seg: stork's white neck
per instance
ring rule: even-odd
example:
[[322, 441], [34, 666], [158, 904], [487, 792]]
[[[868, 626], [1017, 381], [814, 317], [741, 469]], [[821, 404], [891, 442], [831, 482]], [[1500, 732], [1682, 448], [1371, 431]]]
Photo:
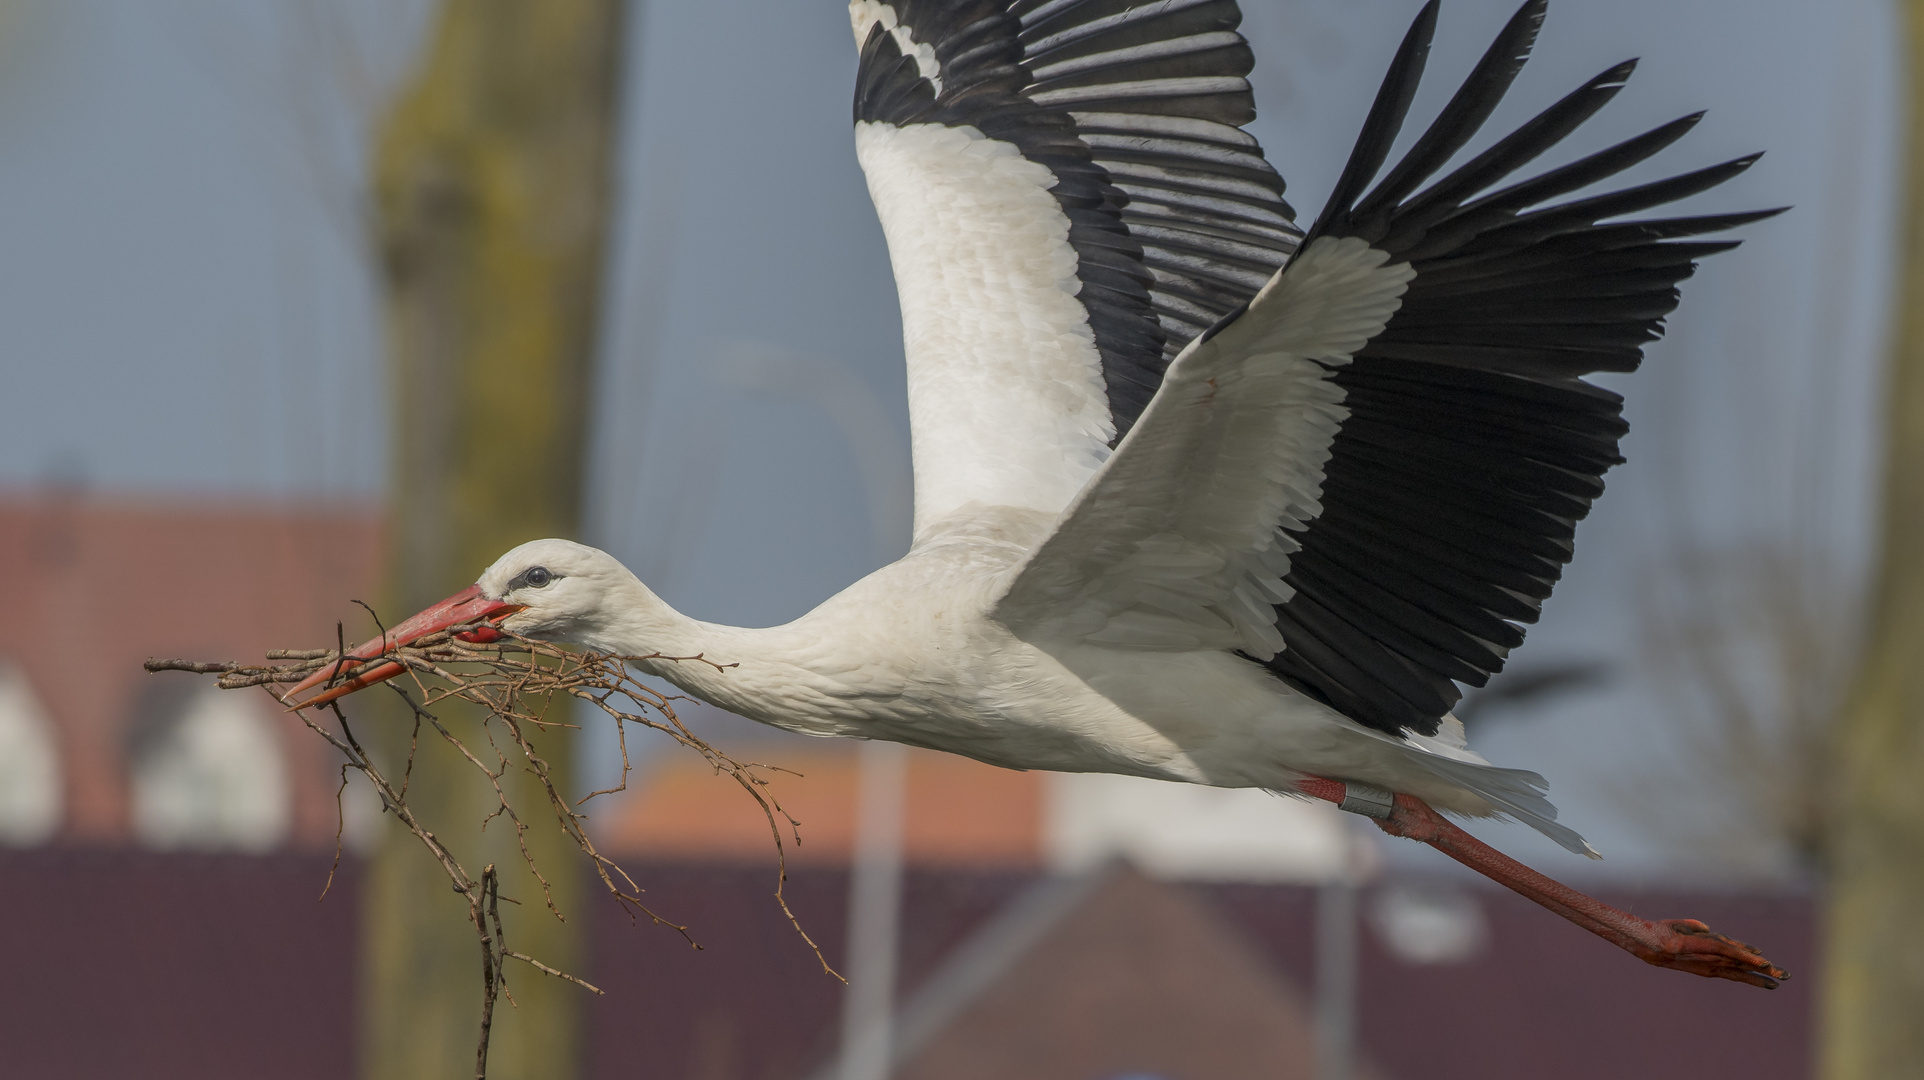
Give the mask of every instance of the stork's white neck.
[[[674, 676], [681, 666], [677, 658], [704, 657], [723, 664], [734, 662], [732, 654], [741, 651], [742, 639], [755, 631], [701, 622], [678, 612], [632, 575], [611, 585], [598, 610], [569, 636], [591, 649], [637, 657], [659, 657], [638, 662], [637, 666], [682, 685]], [[732, 655], [725, 659], [713, 656], [719, 649]]]
[[735, 627], [698, 621], [677, 611], [630, 574], [610, 585], [596, 613], [570, 630], [566, 637], [595, 650], [639, 658], [633, 666], [712, 704], [757, 719], [769, 719], [775, 711], [793, 712], [782, 699], [806, 669], [780, 628], [766, 629]]

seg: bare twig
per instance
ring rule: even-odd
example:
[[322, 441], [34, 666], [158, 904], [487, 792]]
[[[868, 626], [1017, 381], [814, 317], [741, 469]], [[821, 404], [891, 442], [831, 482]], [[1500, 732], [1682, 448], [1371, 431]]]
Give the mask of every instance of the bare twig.
[[498, 912], [498, 881], [494, 866], [491, 862], [483, 870], [481, 903], [485, 903], [487, 918], [483, 918], [480, 904], [471, 899], [471, 912], [480, 940], [483, 968], [482, 972], [484, 995], [476, 1061], [476, 1080], [485, 1080], [494, 1004], [505, 982], [498, 951], [504, 948], [505, 936], [500, 924]]
[[[265, 666], [163, 659], [147, 661], [147, 670], [215, 674], [222, 689], [264, 687], [343, 756], [342, 791], [352, 768], [364, 774], [390, 812], [441, 865], [455, 891], [465, 897], [483, 955], [483, 1006], [476, 1061], [477, 1077], [484, 1077], [495, 1002], [503, 994], [513, 1004], [502, 963], [511, 958], [600, 995], [602, 991], [576, 976], [507, 948], [498, 910], [499, 880], [493, 863], [473, 878], [408, 806], [407, 795], [422, 724], [428, 727], [487, 779], [497, 798], [481, 825], [502, 817], [514, 829], [521, 858], [543, 889], [545, 905], [554, 918], [566, 920], [525, 840], [529, 826], [502, 781], [513, 766], [538, 782], [556, 824], [586, 856], [603, 886], [631, 915], [674, 930], [699, 949], [687, 926], [662, 917], [642, 902], [640, 885], [592, 842], [579, 806], [588, 799], [625, 790], [631, 768], [625, 732], [628, 725], [656, 731], [702, 756], [718, 774], [728, 775], [758, 804], [768, 821], [777, 859], [776, 903], [829, 975], [840, 978], [784, 899], [787, 837], [799, 843], [799, 825], [769, 790], [764, 765], [738, 762], [691, 732], [676, 715], [671, 698], [640, 682], [629, 665], [642, 660], [701, 663], [722, 671], [734, 667], [702, 656], [626, 656], [568, 649], [505, 632], [487, 645], [459, 641], [459, 627], [369, 657], [349, 655], [342, 641], [335, 650], [275, 650]], [[412, 713], [413, 732], [398, 786], [389, 779], [357, 739], [338, 701], [325, 705], [337, 725], [317, 723], [314, 710], [287, 701], [272, 688], [297, 683], [326, 668], [332, 684], [365, 665], [387, 662], [402, 666], [407, 679], [387, 683]], [[621, 783], [571, 802], [556, 787], [552, 769], [530, 740], [531, 731], [572, 725], [549, 716], [557, 698], [590, 701], [615, 722], [623, 760]], [[445, 725], [434, 710], [449, 699], [483, 706], [492, 765]], [[340, 855], [342, 829], [337, 827], [336, 866]]]

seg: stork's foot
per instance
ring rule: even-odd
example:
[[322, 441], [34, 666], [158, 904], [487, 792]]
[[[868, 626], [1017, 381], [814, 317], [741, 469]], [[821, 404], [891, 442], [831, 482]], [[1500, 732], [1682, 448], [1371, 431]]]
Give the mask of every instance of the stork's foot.
[[1729, 979], [1769, 989], [1775, 989], [1789, 974], [1769, 961], [1753, 946], [1712, 931], [1701, 921], [1683, 919], [1652, 922], [1639, 920], [1648, 933], [1631, 935], [1634, 941], [1623, 944], [1625, 948], [1651, 965], [1676, 969], [1711, 978]]

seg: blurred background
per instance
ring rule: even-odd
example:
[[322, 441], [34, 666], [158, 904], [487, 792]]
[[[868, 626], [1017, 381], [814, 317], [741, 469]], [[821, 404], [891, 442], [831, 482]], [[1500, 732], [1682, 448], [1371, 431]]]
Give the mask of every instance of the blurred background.
[[[470, 1076], [480, 991], [463, 907], [316, 738], [270, 702], [139, 669], [149, 655], [237, 660], [374, 632], [357, 599], [396, 613], [459, 588], [511, 542], [561, 532], [611, 550], [678, 609], [713, 622], [787, 622], [907, 548], [911, 504], [899, 321], [886, 249], [853, 154], [847, 111], [856, 55], [836, 0], [558, 0], [538, 7], [501, 0], [0, 0], [0, 546], [10, 567], [0, 669], [0, 1073], [21, 1077]], [[633, 740], [627, 791], [591, 802], [596, 837], [702, 947], [564, 882], [570, 922], [517, 910], [509, 929], [609, 992], [600, 998], [516, 972], [521, 1006], [498, 1013], [495, 1076], [751, 1078], [1121, 1077], [1924, 1077], [1924, 936], [1901, 912], [1924, 910], [1918, 626], [1911, 471], [1924, 421], [1906, 295], [1911, 10], [1895, 0], [1570, 0], [1553, 6], [1534, 59], [1472, 153], [1611, 63], [1643, 57], [1631, 86], [1546, 167], [1703, 108], [1708, 120], [1627, 183], [1767, 150], [1757, 168], [1684, 206], [1690, 213], [1794, 205], [1703, 266], [1639, 374], [1598, 380], [1626, 394], [1632, 431], [1561, 587], [1509, 668], [1460, 712], [1486, 758], [1545, 773], [1565, 819], [1607, 856], [1591, 864], [1514, 825], [1478, 824], [1477, 834], [1538, 868], [1647, 916], [1694, 917], [1759, 946], [1799, 977], [1772, 995], [1647, 969], [1420, 847], [1283, 798], [1109, 777], [1012, 773], [926, 752], [883, 761], [851, 744], [790, 737], [690, 702], [680, 715], [732, 756], [782, 766], [775, 790], [802, 824], [785, 896], [830, 962], [869, 973], [847, 999], [776, 906], [774, 860], [761, 810], [692, 754]], [[1262, 142], [1306, 218], [1322, 205], [1415, 5], [1414, 0], [1243, 0]], [[1420, 131], [1513, 9], [1510, 0], [1449, 2], [1410, 129]], [[578, 794], [622, 779], [614, 735], [590, 718], [561, 746]], [[430, 772], [423, 788], [445, 834], [479, 826], [459, 779]], [[323, 901], [338, 832], [347, 852]]]

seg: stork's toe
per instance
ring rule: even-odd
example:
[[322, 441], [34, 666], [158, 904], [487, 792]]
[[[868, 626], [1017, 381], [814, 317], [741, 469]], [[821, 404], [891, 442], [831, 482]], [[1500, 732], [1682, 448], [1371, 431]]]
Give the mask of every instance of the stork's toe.
[[1649, 964], [1690, 972], [1704, 977], [1730, 979], [1769, 989], [1775, 989], [1781, 980], [1789, 978], [1789, 973], [1768, 961], [1755, 947], [1712, 931], [1701, 921], [1684, 919], [1650, 922], [1651, 935], [1643, 947], [1632, 950]]

